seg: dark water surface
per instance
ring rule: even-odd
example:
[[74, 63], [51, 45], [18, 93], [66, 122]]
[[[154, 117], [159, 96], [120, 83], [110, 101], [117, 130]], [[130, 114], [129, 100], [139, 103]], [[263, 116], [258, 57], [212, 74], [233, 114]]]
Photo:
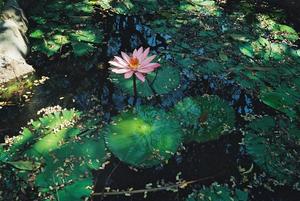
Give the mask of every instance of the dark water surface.
[[[192, 188], [217, 181], [231, 183], [235, 182], [241, 189], [246, 186], [247, 182], [243, 183], [238, 169], [238, 165], [248, 169], [253, 165], [245, 152], [244, 148], [240, 143], [243, 137], [240, 129], [247, 123], [240, 115], [254, 114], [258, 115], [263, 114], [275, 115], [277, 112], [269, 108], [244, 90], [240, 89], [234, 81], [225, 79], [223, 75], [215, 76], [196, 76], [187, 70], [183, 72], [180, 87], [175, 91], [163, 96], [154, 98], [150, 100], [138, 99], [137, 104], [150, 104], [161, 107], [167, 110], [180, 100], [188, 96], [200, 96], [204, 94], [215, 94], [228, 101], [234, 108], [236, 112], [236, 130], [216, 141], [200, 144], [194, 143], [188, 144], [173, 157], [167, 165], [137, 171], [113, 158], [104, 171], [95, 172], [96, 184], [96, 192], [102, 192], [104, 188], [108, 186], [112, 189], [126, 190], [132, 187], [136, 189], [144, 189], [147, 184], [152, 183], [154, 187], [157, 182], [161, 183], [176, 182], [176, 178], [180, 172], [180, 178], [188, 181], [204, 178], [199, 182], [178, 192], [161, 191], [147, 194], [146, 201], [182, 201], [191, 192]], [[84, 61], [78, 61], [68, 58], [55, 58], [49, 61], [42, 57], [33, 54], [28, 60], [37, 67], [37, 76], [46, 76], [50, 78], [42, 85], [35, 88], [34, 94], [29, 102], [0, 108], [0, 137], [2, 142], [5, 135], [13, 136], [17, 134], [22, 126], [26, 126], [27, 121], [35, 118], [37, 111], [44, 107], [59, 105], [64, 108], [70, 108], [74, 107], [79, 110], [102, 115], [105, 122], [109, 121], [111, 117], [133, 103], [133, 98], [123, 94], [110, 83], [107, 79], [109, 73], [107, 61], [121, 51], [129, 52], [138, 46], [150, 47], [158, 53], [167, 47], [165, 42], [166, 36], [157, 35], [148, 27], [144, 25], [145, 19], [152, 16], [139, 17], [135, 16], [130, 17], [120, 16], [95, 16], [105, 21], [104, 26], [105, 36], [104, 41], [108, 44], [100, 51], [95, 53], [93, 59], [88, 58]], [[261, 187], [251, 189], [252, 200], [259, 201], [299, 201], [299, 194], [289, 189], [279, 188], [274, 192], [268, 191]], [[96, 201], [137, 201], [144, 200], [144, 193], [132, 196], [114, 196], [106, 197], [98, 196], [92, 198]]]

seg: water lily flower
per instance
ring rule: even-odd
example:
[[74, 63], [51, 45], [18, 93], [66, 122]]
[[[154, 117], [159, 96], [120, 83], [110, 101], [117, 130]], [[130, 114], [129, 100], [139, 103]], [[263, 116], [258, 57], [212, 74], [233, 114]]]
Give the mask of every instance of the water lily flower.
[[128, 79], [133, 76], [133, 74], [140, 80], [143, 82], [145, 81], [145, 74], [149, 73], [153, 71], [161, 65], [157, 63], [151, 63], [156, 56], [157, 55], [148, 56], [149, 52], [150, 52], [150, 48], [143, 50], [143, 46], [138, 49], [134, 49], [133, 54], [129, 55], [123, 52], [121, 52], [121, 57], [117, 56], [114, 57], [114, 60], [108, 62], [114, 67], [111, 68], [112, 72], [119, 74], [124, 74], [124, 79]]

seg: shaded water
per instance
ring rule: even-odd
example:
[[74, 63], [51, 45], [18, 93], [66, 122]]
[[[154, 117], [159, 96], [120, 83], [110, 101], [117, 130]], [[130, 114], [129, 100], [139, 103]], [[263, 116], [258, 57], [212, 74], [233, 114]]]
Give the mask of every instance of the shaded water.
[[[169, 37], [156, 34], [144, 24], [145, 19], [135, 16], [131, 17], [119, 16], [96, 16], [104, 21], [105, 41], [106, 45], [101, 51], [96, 52], [92, 60], [88, 57], [86, 61], [76, 61], [69, 57], [63, 58], [56, 57], [51, 62], [37, 55], [32, 55], [30, 62], [36, 65], [38, 76], [45, 76], [49, 77], [45, 84], [37, 87], [30, 101], [26, 103], [3, 107], [0, 111], [0, 122], [1, 142], [5, 135], [16, 135], [22, 126], [25, 126], [28, 121], [35, 118], [38, 111], [42, 108], [57, 105], [68, 108], [74, 107], [79, 110], [103, 116], [103, 120], [107, 122], [115, 115], [133, 102], [133, 98], [123, 94], [108, 81], [108, 68], [107, 61], [114, 55], [118, 54], [120, 50], [128, 52], [139, 46], [150, 47], [158, 53], [167, 47], [165, 40]], [[241, 188], [248, 183], [243, 183], [238, 169], [239, 165], [247, 169], [251, 168], [251, 163], [243, 148], [240, 144], [243, 136], [240, 130], [247, 123], [241, 115], [253, 114], [257, 115], [264, 114], [275, 115], [277, 112], [267, 107], [258, 100], [244, 90], [240, 89], [237, 84], [221, 75], [217, 76], [196, 76], [187, 69], [182, 74], [181, 85], [177, 90], [166, 95], [154, 97], [150, 100], [138, 99], [137, 104], [150, 104], [161, 107], [167, 110], [180, 100], [188, 96], [199, 96], [205, 94], [215, 94], [228, 101], [234, 108], [236, 112], [236, 130], [229, 135], [223, 136], [220, 140], [201, 144], [192, 143], [187, 145], [174, 156], [167, 165], [137, 171], [113, 158], [104, 171], [95, 172], [96, 184], [95, 192], [102, 192], [105, 187], [124, 190], [131, 188], [142, 189], [149, 183], [161, 183], [176, 182], [176, 178], [181, 171], [181, 178], [188, 181], [192, 180], [203, 179], [193, 186], [199, 186], [216, 181], [220, 182], [235, 183]], [[298, 201], [297, 193], [287, 189], [278, 189], [275, 193], [254, 187], [251, 193], [253, 200], [266, 201]], [[163, 191], [148, 194], [146, 200], [151, 201], [163, 200], [168, 201], [182, 201], [191, 191], [190, 187], [175, 193]], [[129, 196], [114, 196], [108, 197], [96, 196], [92, 200], [123, 201], [129, 200], [136, 201], [143, 200], [144, 194]]]

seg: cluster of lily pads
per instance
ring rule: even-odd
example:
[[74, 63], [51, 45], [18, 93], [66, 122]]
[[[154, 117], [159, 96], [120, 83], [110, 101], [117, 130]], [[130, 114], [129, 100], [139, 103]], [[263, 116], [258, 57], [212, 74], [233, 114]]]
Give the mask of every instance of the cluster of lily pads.
[[[7, 142], [0, 150], [0, 164], [4, 171], [8, 165], [12, 167], [20, 181], [27, 181], [27, 185], [35, 186], [39, 190], [41, 199], [50, 200], [78, 200], [84, 196], [88, 196], [92, 193], [93, 179], [92, 170], [101, 168], [107, 157], [105, 149], [105, 145], [102, 137], [97, 134], [97, 127], [93, 126], [89, 121], [82, 125], [78, 122], [80, 117], [80, 113], [74, 110], [63, 110], [42, 116], [38, 120], [30, 122], [27, 127], [23, 129], [20, 135]], [[11, 186], [4, 184], [9, 182], [10, 178], [4, 178], [2, 185], [7, 188]], [[4, 189], [4, 193], [10, 193], [9, 189]], [[24, 189], [24, 186], [19, 187]]]
[[82, 56], [89, 55], [95, 51], [96, 47], [102, 44], [103, 35], [101, 27], [98, 27], [93, 20], [93, 16], [95, 12], [94, 2], [87, 0], [81, 0], [74, 3], [73, 1], [61, 1], [56, 0], [46, 1], [38, 1], [35, 6], [29, 11], [29, 18], [35, 26], [32, 26], [30, 36], [32, 44], [32, 51], [46, 54], [48, 57], [61, 52], [64, 46], [70, 46], [75, 56]]
[[245, 134], [244, 142], [248, 153], [259, 167], [269, 175], [271, 180], [273, 180], [276, 185], [287, 185], [295, 187], [293, 188], [299, 190], [300, 183], [300, 172], [299, 168], [300, 164], [299, 154], [300, 136], [300, 129], [296, 122], [291, 122], [281, 118], [276, 118], [269, 116], [265, 116], [260, 118], [259, 118], [250, 123]]
[[[168, 113], [160, 109], [148, 106], [142, 106], [125, 111], [113, 118], [111, 123], [100, 129], [97, 121], [93, 122], [80, 117], [80, 113], [74, 110], [64, 110], [44, 115], [37, 120], [29, 123], [28, 127], [24, 128], [20, 135], [1, 148], [0, 156], [1, 166], [12, 166], [16, 171], [19, 178], [26, 181], [33, 177], [32, 185], [36, 187], [44, 198], [51, 199], [67, 200], [90, 196], [93, 188], [92, 171], [101, 169], [108, 158], [106, 147], [120, 160], [130, 165], [142, 168], [163, 164], [173, 155], [177, 152], [184, 139], [188, 142], [192, 140], [203, 142], [210, 140], [215, 140], [233, 127], [234, 117], [233, 109], [217, 96], [204, 96], [196, 98], [187, 98], [177, 104], [172, 112]], [[183, 108], [190, 108], [191, 102], [193, 104], [189, 114], [181, 114]], [[72, 193], [75, 188], [77, 193]]]
[[[300, 51], [295, 44], [299, 37], [297, 32], [291, 27], [282, 22], [283, 17], [275, 11], [274, 13], [259, 14], [255, 12], [256, 8], [259, 4], [250, 4], [244, 0], [238, 3], [232, 13], [225, 13], [221, 7], [214, 1], [206, 0], [193, 0], [189, 1], [181, 1], [170, 9], [162, 9], [154, 19], [149, 21], [149, 25], [155, 32], [168, 37], [168, 49], [164, 52], [169, 56], [173, 56], [173, 63], [180, 67], [189, 68], [196, 74], [203, 75], [203, 74], [212, 76], [221, 74], [234, 81], [250, 93], [257, 95], [263, 103], [281, 112], [294, 119], [299, 115], [299, 106], [300, 90], [299, 79]], [[247, 19], [254, 19], [249, 23]]]
[[[51, 56], [60, 51], [63, 46], [70, 44], [75, 55], [81, 56], [91, 53], [102, 40], [101, 28], [96, 29], [91, 16], [95, 13], [95, 7], [100, 6], [102, 10], [123, 15], [157, 13], [148, 25], [158, 34], [168, 36], [168, 48], [160, 52], [171, 55], [172, 62], [164, 60], [158, 70], [147, 75], [147, 81], [137, 83], [138, 95], [145, 97], [169, 93], [180, 85], [180, 73], [183, 68], [188, 68], [197, 75], [217, 75], [222, 74], [233, 80], [250, 93], [258, 96], [263, 103], [285, 114], [288, 118], [284, 120], [268, 116], [256, 119], [246, 128], [244, 139], [246, 150], [256, 164], [279, 184], [293, 186], [299, 190], [299, 145], [300, 133], [297, 122], [299, 116], [300, 82], [299, 75], [300, 51], [293, 46], [298, 37], [297, 32], [292, 28], [279, 22], [281, 18], [260, 14], [253, 16], [255, 20], [250, 26], [246, 21], [253, 12], [254, 6], [241, 7], [239, 11], [228, 15], [213, 0], [202, 0], [176, 1], [170, 0], [158, 1], [154, 0], [144, 6], [145, 1], [129, 0], [124, 1], [106, 0], [102, 1], [80, 0], [73, 4], [69, 1], [52, 1], [45, 7], [43, 16], [30, 16], [38, 26], [30, 35], [34, 42], [33, 49]], [[94, 187], [92, 171], [103, 168], [111, 152], [120, 160], [135, 167], [146, 168], [165, 163], [180, 149], [181, 144], [193, 141], [200, 143], [218, 139], [221, 135], [228, 134], [234, 128], [235, 118], [234, 110], [223, 100], [217, 96], [206, 95], [199, 97], [186, 97], [167, 112], [159, 108], [143, 106], [127, 110], [112, 118], [110, 123], [101, 128], [99, 121], [86, 121], [76, 110], [66, 110], [46, 115], [31, 123], [12, 141], [0, 147], [0, 167], [12, 167], [20, 180], [28, 180], [41, 192], [41, 197], [50, 200], [77, 200], [91, 195]], [[248, 196], [246, 192], [214, 184], [210, 188], [193, 192], [186, 201], [215, 200], [233, 200], [246, 201]], [[124, 92], [132, 95], [133, 82], [111, 73], [110, 80]], [[81, 28], [82, 20], [85, 20], [85, 25]], [[60, 19], [65, 19], [63, 25]]]

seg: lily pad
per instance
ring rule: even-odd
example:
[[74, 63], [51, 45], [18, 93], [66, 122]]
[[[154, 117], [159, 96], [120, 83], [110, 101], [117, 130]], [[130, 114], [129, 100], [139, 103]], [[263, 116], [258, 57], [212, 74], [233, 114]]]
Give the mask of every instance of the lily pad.
[[83, 139], [69, 143], [64, 146], [63, 147], [52, 152], [44, 159], [46, 161], [44, 165], [46, 167], [36, 176], [35, 184], [44, 191], [51, 191], [50, 186], [55, 187], [53, 186], [67, 185], [72, 181], [76, 181], [81, 180], [87, 177], [92, 177], [92, 173], [91, 170], [95, 170], [100, 169], [102, 165], [106, 158], [105, 144], [103, 138], [94, 139], [84, 138]]
[[81, 200], [84, 198], [89, 198], [93, 191], [92, 189], [93, 187], [93, 182], [92, 178], [87, 178], [82, 180], [81, 180], [71, 184], [67, 186], [62, 189], [57, 191], [57, 200], [62, 201], [71, 201]]
[[164, 163], [176, 152], [181, 142], [181, 138], [182, 132], [178, 122], [171, 118], [162, 110], [150, 107], [143, 107], [131, 110], [124, 112], [113, 118], [113, 120], [104, 130], [106, 143], [111, 152], [122, 161], [138, 167], [149, 167]]
[[96, 170], [101, 169], [107, 158], [106, 150], [103, 136], [100, 136], [95, 125], [98, 121], [80, 119], [80, 113], [74, 110], [62, 110], [62, 111], [46, 114], [41, 117], [37, 120], [30, 123], [28, 128], [24, 128], [22, 134], [16, 137], [8, 149], [2, 149], [0, 153], [0, 159], [4, 164], [8, 164], [16, 169], [16, 176], [24, 180], [31, 180], [30, 184], [38, 188], [40, 193], [40, 197], [45, 198], [51, 197], [51, 200], [79, 200], [84, 197], [89, 197], [92, 192], [93, 182], [92, 170]]
[[270, 116], [266, 116], [259, 119], [254, 120], [249, 126], [244, 139], [246, 147], [247, 152], [253, 159], [257, 165], [261, 167], [264, 171], [279, 182], [279, 184], [299, 185], [300, 172], [298, 168], [300, 164], [298, 151], [300, 147], [300, 131], [298, 127], [294, 124], [290, 122], [282, 120], [277, 120]]
[[61, 112], [57, 112], [45, 115], [37, 120], [31, 122], [29, 128], [24, 128], [20, 136], [16, 137], [11, 146], [0, 155], [0, 160], [6, 161], [10, 161], [20, 156], [19, 154], [23, 152], [25, 156], [34, 158], [43, 156], [47, 155], [50, 151], [54, 150], [60, 147], [64, 140], [74, 137], [79, 134], [80, 130], [76, 128], [69, 126], [78, 120], [80, 113], [74, 110], [62, 110]]
[[281, 85], [281, 86], [271, 91], [272, 90], [266, 90], [262, 91], [260, 97], [263, 102], [264, 103], [269, 106], [275, 109], [284, 113], [291, 118], [296, 118], [297, 114], [296, 109], [297, 105], [300, 105], [299, 101], [300, 99], [300, 87], [296, 86], [292, 87]]
[[[150, 96], [157, 94], [162, 95], [170, 92], [178, 87], [180, 83], [180, 71], [175, 67], [170, 66], [168, 65], [164, 65], [162, 64], [157, 70], [153, 72], [146, 75], [146, 81], [144, 82], [137, 80], [137, 91], [139, 96], [147, 97]], [[125, 79], [123, 75], [112, 73], [110, 76], [112, 82], [124, 92], [133, 95], [133, 79]]]
[[235, 120], [235, 114], [233, 108], [230, 107], [227, 102], [221, 99], [217, 96], [206, 96], [191, 98], [189, 97], [184, 99], [175, 105], [175, 107], [171, 113], [180, 121], [187, 141], [196, 141], [200, 143], [204, 142], [218, 139], [222, 135], [226, 133], [233, 128]]

